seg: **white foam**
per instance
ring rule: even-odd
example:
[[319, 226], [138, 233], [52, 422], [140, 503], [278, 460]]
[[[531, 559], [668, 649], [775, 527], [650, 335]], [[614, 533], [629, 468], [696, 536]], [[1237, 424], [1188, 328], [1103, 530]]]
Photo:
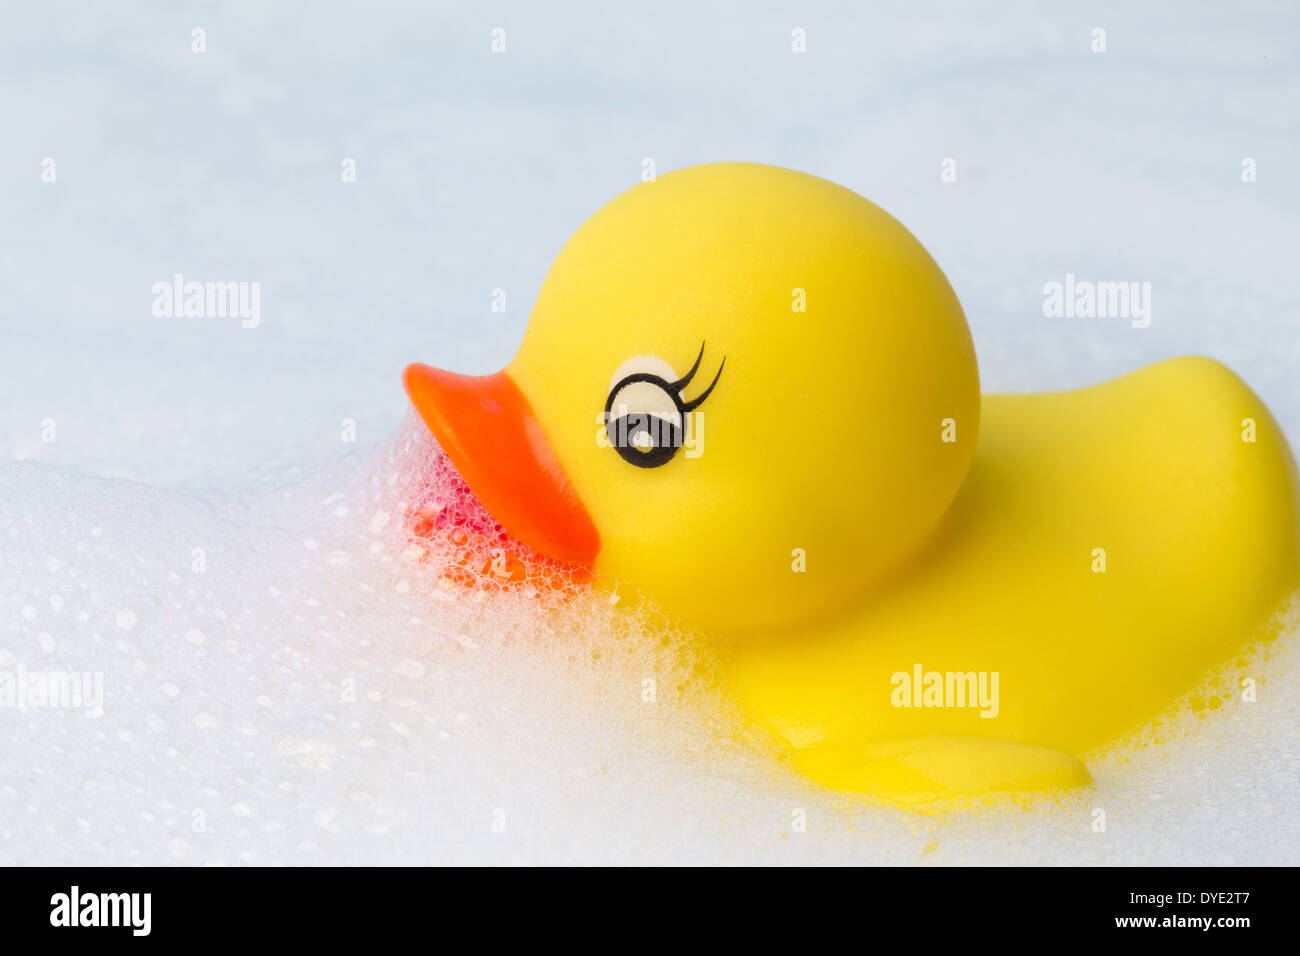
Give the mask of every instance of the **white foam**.
[[[586, 593], [534, 596], [450, 585], [442, 572], [457, 553], [443, 539], [412, 554], [409, 512], [431, 497], [447, 503], [454, 480], [422, 425], [410, 417], [391, 443], [299, 485], [244, 502], [170, 494], [129, 482], [65, 474], [40, 464], [7, 464], [0, 473], [7, 518], [0, 576], [7, 669], [103, 674], [103, 717], [87, 718], [77, 709], [37, 709], [3, 714], [0, 859], [6, 862], [142, 862], [251, 863], [327, 861], [819, 861], [1162, 860], [1276, 860], [1284, 856], [1268, 826], [1287, 819], [1295, 761], [1269, 747], [1297, 730], [1295, 653], [1273, 662], [1256, 704], [1228, 704], [1177, 743], [1097, 763], [1095, 792], [931, 819], [820, 791], [786, 771], [771, 750], [743, 733], [694, 643], [647, 616]], [[1187, 825], [1224, 829], [1226, 839], [1188, 849], [1181, 834]], [[1106, 810], [1107, 832], [1091, 832], [1095, 808]]]

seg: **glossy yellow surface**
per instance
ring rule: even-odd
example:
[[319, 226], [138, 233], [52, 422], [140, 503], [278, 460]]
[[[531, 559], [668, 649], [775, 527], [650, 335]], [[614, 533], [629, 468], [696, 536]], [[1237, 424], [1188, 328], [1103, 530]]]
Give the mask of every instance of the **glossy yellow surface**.
[[[1174, 359], [1078, 392], [980, 399], [974, 352], [963, 312], [941, 271], [913, 236], [882, 210], [846, 189], [801, 173], [750, 164], [722, 164], [685, 169], [629, 190], [594, 215], [566, 245], [545, 281], [518, 356], [509, 367], [600, 534], [597, 581], [640, 589], [666, 609], [722, 638], [725, 672], [745, 709], [787, 741], [795, 766], [825, 786], [914, 802], [957, 794], [1081, 785], [1089, 776], [1078, 758], [1156, 715], [1243, 648], [1300, 580], [1300, 524], [1296, 469], [1284, 437], [1258, 398], [1224, 366], [1203, 358]], [[704, 345], [700, 372], [681, 397], [697, 396], [726, 360], [715, 389], [692, 417], [687, 447], [661, 468], [636, 468], [601, 441], [600, 414], [619, 372], [649, 366], [684, 375]]]
[[[861, 608], [819, 628], [734, 642], [728, 669], [744, 707], [760, 716], [790, 743], [796, 766], [831, 788], [874, 792], [909, 801], [989, 789], [1020, 790], [1087, 782], [1077, 757], [1116, 739], [1160, 713], [1246, 644], [1300, 581], [1296, 470], [1284, 437], [1258, 398], [1223, 365], [1198, 357], [1161, 362], [1103, 385], [1071, 392], [1026, 396], [985, 396], [983, 433], [969, 476], [935, 537], [894, 579], [865, 596]], [[931, 673], [956, 673], [998, 673], [997, 715], [984, 718], [978, 706], [895, 706], [895, 673], [914, 675], [917, 664]], [[1246, 419], [1255, 421], [1254, 442], [1242, 441]], [[933, 698], [952, 705], [955, 693]]]

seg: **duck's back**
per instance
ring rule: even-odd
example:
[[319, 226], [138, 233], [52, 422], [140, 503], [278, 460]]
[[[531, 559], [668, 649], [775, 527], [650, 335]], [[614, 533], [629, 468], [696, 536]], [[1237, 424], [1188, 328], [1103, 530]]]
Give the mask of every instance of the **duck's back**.
[[[1080, 755], [1120, 737], [1163, 711], [1267, 632], [1276, 611], [1300, 584], [1300, 483], [1286, 439], [1258, 397], [1227, 368], [1207, 358], [1181, 358], [1159, 363], [1098, 387], [1046, 395], [985, 396], [981, 437], [969, 477], [932, 543], [900, 575], [863, 597], [862, 610], [810, 635], [775, 635], [742, 643], [730, 669], [741, 700], [785, 736], [807, 764], [841, 766], [853, 749], [915, 739], [993, 738]], [[855, 789], [852, 776], [821, 772], [823, 782]]]

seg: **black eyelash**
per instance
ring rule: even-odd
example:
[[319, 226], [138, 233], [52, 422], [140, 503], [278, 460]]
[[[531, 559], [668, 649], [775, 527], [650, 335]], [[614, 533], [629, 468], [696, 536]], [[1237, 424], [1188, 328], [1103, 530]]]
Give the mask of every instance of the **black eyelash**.
[[699, 370], [705, 346], [704, 342], [695, 362], [685, 376], [671, 383], [652, 373], [642, 372], [631, 374], [618, 381], [612, 388], [607, 398], [605, 409], [607, 414], [612, 410], [614, 397], [627, 385], [642, 381], [651, 382], [665, 390], [677, 406], [679, 412], [684, 415], [698, 408], [709, 396], [718, 382], [726, 361], [724, 357], [713, 380], [701, 395], [688, 402], [683, 400], [681, 392], [692, 380]]
[[691, 412], [705, 401], [718, 383], [726, 361], [725, 355], [714, 378], [704, 392], [692, 401], [684, 403], [682, 407], [684, 412]]
[[685, 389], [689, 384], [697, 372], [701, 363], [704, 351], [707, 341], [704, 341], [694, 363], [688, 371], [685, 376], [675, 382], [669, 384], [669, 389], [674, 392], [679, 392]]
[[[673, 396], [678, 397], [694, 378], [701, 364], [707, 340], [705, 340], [702, 344], [694, 364], [684, 376], [676, 382], [669, 384], [668, 389]], [[695, 399], [689, 402], [679, 402], [683, 414], [694, 410], [709, 396], [719, 379], [726, 360], [725, 355], [713, 380], [705, 391]]]

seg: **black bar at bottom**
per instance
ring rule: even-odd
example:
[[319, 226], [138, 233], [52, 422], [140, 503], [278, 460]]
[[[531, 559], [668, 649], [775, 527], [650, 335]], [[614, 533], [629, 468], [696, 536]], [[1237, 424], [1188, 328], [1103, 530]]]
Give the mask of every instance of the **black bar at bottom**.
[[296, 945], [377, 945], [386, 933], [418, 933], [426, 943], [455, 945], [456, 931], [474, 927], [494, 943], [514, 928], [537, 942], [559, 937], [603, 948], [698, 931], [713, 939], [789, 935], [806, 946], [829, 931], [867, 945], [894, 930], [921, 944], [952, 940], [1018, 940], [1120, 938], [1185, 940], [1194, 935], [1226, 944], [1286, 930], [1292, 923], [1294, 869], [1026, 869], [802, 870], [791, 873], [695, 870], [599, 872], [572, 869], [540, 878], [526, 871], [342, 868], [279, 869], [41, 868], [3, 872], [3, 921], [6, 944], [59, 942], [58, 937], [76, 933], [77, 943], [156, 940], [210, 944], [284, 942]]

